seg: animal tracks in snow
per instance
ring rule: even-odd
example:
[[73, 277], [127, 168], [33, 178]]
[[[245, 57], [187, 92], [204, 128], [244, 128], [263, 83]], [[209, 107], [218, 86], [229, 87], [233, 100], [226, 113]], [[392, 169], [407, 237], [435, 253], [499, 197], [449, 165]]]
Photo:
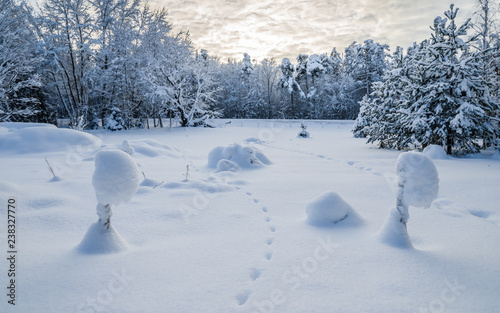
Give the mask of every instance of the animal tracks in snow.
[[292, 149], [274, 146], [275, 145], [267, 145], [269, 144], [265, 145], [268, 147], [277, 149], [290, 152], [302, 154], [319, 158], [325, 160], [333, 161], [341, 163], [346, 162], [344, 163], [355, 168], [361, 171], [378, 176], [384, 176], [384, 174], [371, 168], [371, 167], [363, 165], [363, 164], [357, 161], [344, 161], [338, 160], [326, 155], [309, 152], [296, 149]]
[[432, 207], [441, 211], [445, 214], [452, 217], [458, 218], [462, 218], [467, 216], [471, 216], [478, 219], [500, 226], [500, 218], [496, 213], [485, 210], [475, 209], [470, 209], [464, 208], [455, 202], [450, 199], [446, 198], [439, 198], [432, 203]]
[[[240, 188], [239, 191], [245, 194], [248, 198], [258, 209], [261, 213], [263, 217], [262, 218], [263, 223], [265, 224], [267, 229], [268, 235], [263, 245], [262, 255], [265, 262], [269, 262], [272, 261], [273, 255], [273, 251], [272, 246], [274, 242], [274, 235], [277, 229], [275, 225], [272, 224], [272, 219], [270, 215], [268, 207], [260, 205], [260, 199], [253, 196], [251, 192], [246, 191]], [[266, 270], [256, 266], [249, 269], [249, 279], [248, 284], [252, 287], [265, 271]], [[240, 306], [243, 306], [248, 300], [252, 293], [253, 288], [247, 288], [235, 296], [236, 303]]]

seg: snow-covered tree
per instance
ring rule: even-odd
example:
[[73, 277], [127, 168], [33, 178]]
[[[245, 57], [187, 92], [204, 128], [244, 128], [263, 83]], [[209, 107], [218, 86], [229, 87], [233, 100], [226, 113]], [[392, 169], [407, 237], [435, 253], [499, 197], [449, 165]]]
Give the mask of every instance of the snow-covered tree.
[[296, 80], [294, 74], [294, 67], [288, 58], [284, 58], [282, 61], [280, 69], [281, 69], [282, 75], [279, 80], [278, 87], [284, 89], [286, 93], [290, 95], [290, 105], [288, 109], [291, 118], [295, 118], [297, 109], [295, 106], [294, 97], [295, 94], [299, 94], [300, 97], [305, 98], [305, 95], [300, 86]]
[[345, 53], [344, 64], [346, 72], [350, 74], [356, 82], [358, 86], [356, 91], [357, 95], [357, 99], [361, 99], [365, 95], [370, 95], [372, 82], [381, 81], [387, 67], [387, 63], [386, 59], [387, 55], [386, 51], [389, 49], [389, 45], [377, 43], [370, 39], [364, 41], [363, 45], [353, 42], [350, 46], [345, 49]]
[[208, 119], [218, 116], [218, 113], [213, 106], [216, 101], [216, 94], [219, 90], [215, 77], [218, 70], [218, 65], [216, 61], [208, 56], [205, 58], [201, 56], [195, 57], [191, 43], [188, 34], [180, 33], [178, 36], [166, 38], [162, 49], [152, 51], [153, 55], [149, 55], [148, 60], [150, 60], [150, 81], [154, 89], [153, 97], [166, 104], [172, 110], [176, 112], [183, 127], [206, 125]]
[[137, 191], [141, 180], [141, 173], [134, 159], [128, 154], [120, 150], [104, 150], [97, 153], [95, 159], [95, 169], [92, 180], [98, 204], [96, 210], [99, 218], [97, 222], [91, 225], [78, 247], [80, 252], [89, 254], [116, 253], [126, 250], [127, 244], [111, 224], [111, 218], [114, 208], [119, 205], [128, 202]]
[[43, 43], [44, 52], [50, 62], [46, 68], [46, 75], [51, 81], [50, 86], [60, 103], [61, 108], [70, 119], [70, 126], [77, 129], [83, 128], [86, 124], [90, 94], [89, 74], [93, 67], [93, 60], [95, 56], [95, 50], [91, 47], [94, 42], [95, 30], [92, 24], [93, 18], [91, 13], [90, 4], [87, 0], [46, 0], [41, 7], [38, 22], [38, 34]]
[[411, 248], [412, 246], [410, 239], [407, 232], [407, 225], [409, 218], [409, 206], [428, 208], [436, 197], [439, 189], [439, 180], [438, 173], [434, 164], [427, 156], [422, 153], [416, 152], [406, 152], [399, 155], [396, 165], [396, 169], [398, 177], [398, 188], [396, 202], [396, 207], [392, 209], [381, 230], [380, 235], [381, 240], [389, 244], [402, 248]]
[[411, 137], [403, 128], [404, 110], [410, 102], [408, 98], [408, 93], [411, 89], [411, 82], [408, 76], [408, 62], [409, 58], [403, 55], [403, 48], [397, 47], [392, 57], [391, 68], [384, 77], [384, 81], [373, 83], [371, 97], [365, 96], [360, 103], [360, 111], [353, 130], [355, 137], [369, 137], [368, 142], [377, 142], [382, 148], [397, 148], [404, 147]]
[[464, 24], [457, 26], [456, 21], [458, 11], [452, 4], [449, 10], [445, 12], [446, 18], [437, 17], [432, 28], [434, 32], [421, 63], [416, 65], [418, 76], [414, 76], [414, 82], [417, 86], [412, 92], [412, 104], [406, 113], [413, 117], [411, 126], [415, 139], [415, 143], [424, 147], [430, 144], [439, 144], [445, 146], [448, 154], [455, 153], [469, 153], [478, 151], [477, 139], [493, 136], [493, 125], [487, 116], [487, 112], [495, 109], [496, 105], [489, 96], [487, 83], [481, 75], [481, 59], [478, 53], [470, 51], [468, 42], [463, 39], [467, 34], [467, 30], [471, 27], [469, 18]]
[[402, 149], [424, 148], [432, 144], [444, 146], [448, 154], [455, 153], [469, 153], [478, 151], [478, 140], [485, 138], [494, 138], [495, 130], [489, 113], [498, 109], [498, 104], [490, 98], [488, 85], [481, 73], [482, 66], [480, 52], [470, 52], [470, 43], [464, 40], [470, 25], [470, 19], [460, 26], [456, 25], [457, 10], [453, 5], [445, 13], [446, 18], [437, 17], [434, 22], [432, 38], [410, 48], [406, 56], [402, 56], [400, 51], [394, 56], [393, 69], [385, 76], [385, 82], [372, 84], [374, 91], [371, 95], [371, 99], [365, 97], [354, 131], [356, 136], [369, 136], [368, 142], [378, 142], [381, 146]]
[[39, 72], [39, 65], [44, 60], [36, 53], [37, 39], [29, 23], [30, 12], [28, 7], [13, 0], [0, 0], [0, 121], [20, 121], [49, 122], [51, 110], [44, 101], [41, 92], [43, 80]]
[[262, 116], [259, 118], [273, 118], [278, 110], [277, 105], [279, 96], [276, 92], [276, 86], [278, 82], [279, 78], [279, 68], [275, 59], [263, 59], [257, 68], [257, 73], [260, 84], [263, 90], [262, 94], [263, 98], [263, 103], [265, 103], [265, 109]]
[[[97, 38], [96, 43], [95, 64], [90, 75], [92, 84], [91, 110], [92, 114], [89, 119], [97, 115], [103, 117], [105, 113], [115, 107], [121, 110], [127, 129], [133, 126], [133, 118], [139, 110], [139, 105], [144, 102], [147, 85], [143, 74], [145, 63], [140, 53], [140, 44], [143, 40], [140, 26], [145, 33], [152, 27], [152, 23], [147, 23], [145, 19], [155, 17], [147, 5], [143, 5], [137, 0], [96, 0], [91, 2], [95, 16], [96, 34]], [[153, 27], [161, 27], [161, 22], [159, 25]]]
[[112, 107], [111, 111], [107, 117], [105, 118], [103, 127], [108, 130], [114, 131], [118, 131], [126, 129], [125, 122], [123, 118], [123, 115], [120, 109], [116, 107]]
[[241, 71], [243, 77], [246, 77], [246, 79], [250, 79], [249, 78], [252, 74], [254, 70], [252, 64], [250, 55], [249, 55], [246, 53], [244, 53], [243, 64]]

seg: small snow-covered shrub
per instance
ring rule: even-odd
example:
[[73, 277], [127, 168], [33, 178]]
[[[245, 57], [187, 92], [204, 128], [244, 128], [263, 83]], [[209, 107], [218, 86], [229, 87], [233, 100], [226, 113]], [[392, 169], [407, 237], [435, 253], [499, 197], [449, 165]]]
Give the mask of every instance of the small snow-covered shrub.
[[424, 154], [431, 159], [437, 160], [439, 159], [443, 160], [448, 158], [448, 157], [443, 147], [439, 145], [428, 145], [423, 151]]
[[110, 219], [112, 215], [112, 209], [116, 206], [130, 200], [137, 191], [141, 180], [141, 173], [136, 164], [129, 154], [119, 150], [114, 150], [110, 151], [101, 151], [96, 154], [95, 161], [95, 169], [92, 180], [98, 202], [97, 207], [97, 214], [99, 218], [97, 222], [91, 225], [82, 241], [78, 247], [79, 251], [83, 253], [114, 253], [126, 250], [127, 244], [114, 228], [111, 224]]
[[135, 153], [135, 149], [129, 144], [128, 140], [124, 140], [122, 143], [122, 145], [121, 150], [125, 152], [130, 155], [133, 155]]
[[307, 220], [310, 224], [318, 226], [330, 226], [341, 222], [345, 225], [357, 225], [362, 223], [362, 219], [355, 210], [336, 193], [334, 192], [327, 192], [311, 200], [306, 207]]
[[299, 132], [298, 137], [307, 138], [311, 137], [310, 136], [309, 132], [307, 131], [307, 127], [302, 121], [301, 125], [301, 129], [302, 129], [300, 133]]
[[428, 208], [437, 195], [439, 187], [439, 180], [437, 170], [431, 159], [422, 153], [414, 152], [405, 152], [400, 155], [396, 163], [396, 169], [398, 177], [398, 189], [396, 203], [396, 208], [391, 209], [390, 213], [383, 226], [379, 234], [382, 241], [397, 247], [408, 248], [412, 247], [407, 231], [407, 224], [409, 217], [409, 206]]
[[243, 145], [235, 143], [226, 147], [217, 147], [212, 150], [208, 155], [208, 166], [212, 168], [218, 168], [220, 160], [226, 160], [230, 161], [236, 165], [241, 168], [253, 168], [262, 167], [271, 164], [270, 160], [266, 157], [262, 151], [257, 148], [253, 146]]
[[110, 114], [105, 120], [103, 125], [105, 129], [113, 131], [117, 131], [126, 129], [125, 125], [125, 121], [123, 119], [121, 110], [115, 107], [113, 107]]

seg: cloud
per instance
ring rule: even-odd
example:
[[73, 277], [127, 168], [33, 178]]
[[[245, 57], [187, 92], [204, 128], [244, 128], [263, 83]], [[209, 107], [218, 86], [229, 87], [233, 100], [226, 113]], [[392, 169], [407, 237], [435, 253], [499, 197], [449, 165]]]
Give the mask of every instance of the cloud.
[[[274, 57], [278, 60], [287, 57], [294, 61], [299, 53], [317, 53], [330, 52], [335, 46], [339, 52], [354, 41], [362, 42], [368, 38], [391, 45], [393, 51], [398, 44], [404, 47], [410, 46], [414, 40], [418, 42], [431, 36], [429, 26], [437, 15], [442, 15], [449, 6], [449, 0], [273, 0], [203, 0], [181, 1], [155, 0], [157, 5], [165, 6], [169, 11], [171, 21], [175, 29], [189, 30], [193, 41], [198, 48], [206, 49], [212, 54], [220, 56], [224, 60], [228, 58], [242, 59], [244, 51], [249, 53], [252, 58], [261, 60], [266, 57]], [[471, 15], [472, 0], [456, 0], [456, 6], [463, 9], [460, 15], [463, 20]]]

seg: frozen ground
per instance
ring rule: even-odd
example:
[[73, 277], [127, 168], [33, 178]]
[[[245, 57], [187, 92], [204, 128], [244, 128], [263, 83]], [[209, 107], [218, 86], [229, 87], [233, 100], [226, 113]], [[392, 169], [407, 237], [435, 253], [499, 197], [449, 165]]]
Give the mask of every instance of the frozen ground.
[[[22, 126], [0, 125], [0, 199], [5, 209], [9, 196], [17, 199], [16, 307], [8, 304], [6, 209], [0, 212], [0, 281], [3, 292], [0, 296], [0, 312], [85, 312], [135, 313], [144, 312], [266, 312], [300, 313], [365, 312], [498, 312], [500, 305], [500, 159], [497, 154], [434, 160], [440, 179], [440, 193], [429, 209], [411, 208], [408, 230], [414, 249], [395, 248], [379, 241], [378, 233], [396, 200], [395, 163], [400, 152], [377, 149], [351, 136], [351, 122], [307, 122], [311, 138], [298, 138], [300, 122], [236, 121], [219, 129], [160, 129], [117, 132], [91, 132], [96, 138], [82, 134], [56, 133], [49, 126], [47, 134], [65, 143], [61, 147], [47, 143], [44, 130], [16, 133]], [[112, 224], [128, 245], [126, 252], [111, 254], [87, 254], [76, 249], [90, 226], [97, 221], [96, 208], [97, 202], [92, 182], [96, 150], [121, 148], [125, 139], [133, 149], [132, 154], [145, 178], [132, 200], [113, 209]], [[352, 226], [341, 222], [328, 226], [307, 222], [306, 208], [312, 200], [332, 190], [355, 210], [363, 222]], [[253, 146], [273, 163], [256, 167], [233, 166], [226, 161], [219, 169], [208, 166], [208, 155], [216, 146], [227, 147], [235, 143]], [[57, 180], [49, 170], [45, 158], [53, 167]]]

